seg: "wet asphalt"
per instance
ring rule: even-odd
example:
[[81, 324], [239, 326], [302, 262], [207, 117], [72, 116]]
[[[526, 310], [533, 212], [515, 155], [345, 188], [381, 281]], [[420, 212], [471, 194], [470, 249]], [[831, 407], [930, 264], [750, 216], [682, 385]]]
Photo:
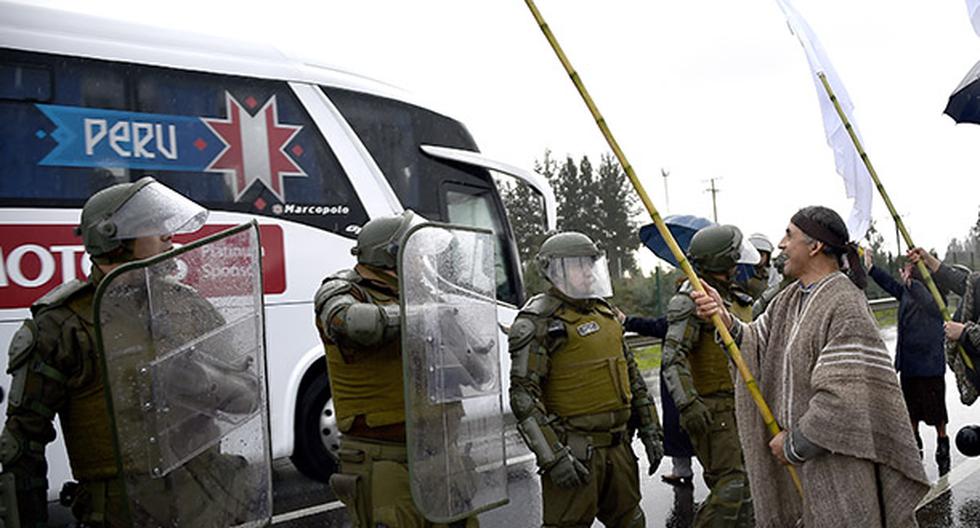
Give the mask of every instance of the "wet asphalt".
[[[275, 510], [274, 525], [293, 527], [348, 527], [350, 522], [342, 505], [335, 500], [328, 486], [307, 479], [298, 474], [287, 459], [277, 460], [274, 468]], [[952, 455], [952, 487], [919, 510], [918, 519], [921, 528], [980, 528], [980, 460], [964, 458], [954, 447]], [[480, 515], [481, 526], [519, 528], [534, 526], [540, 522], [541, 502], [538, 477], [529, 454], [514, 433], [507, 436], [507, 452], [510, 460], [508, 489], [510, 504]], [[693, 488], [679, 488], [662, 483], [660, 476], [670, 472], [670, 461], [665, 461], [653, 476], [647, 476], [646, 457], [640, 456], [642, 505], [649, 527], [685, 528], [690, 526], [697, 507], [707, 494], [699, 465], [694, 461], [695, 480]], [[965, 407], [960, 403], [952, 374], [947, 372], [947, 404], [950, 420], [948, 432], [951, 437], [964, 425], [980, 422], [978, 407]], [[924, 442], [924, 465], [928, 476], [934, 482], [939, 478], [934, 458], [936, 442], [935, 430], [922, 424], [919, 430]], [[895, 327], [883, 329], [882, 334], [891, 351], [895, 350]], [[642, 445], [637, 440], [633, 446], [636, 453], [643, 455]], [[647, 381], [655, 387], [658, 382], [655, 376]], [[597, 521], [593, 526], [603, 526]]]

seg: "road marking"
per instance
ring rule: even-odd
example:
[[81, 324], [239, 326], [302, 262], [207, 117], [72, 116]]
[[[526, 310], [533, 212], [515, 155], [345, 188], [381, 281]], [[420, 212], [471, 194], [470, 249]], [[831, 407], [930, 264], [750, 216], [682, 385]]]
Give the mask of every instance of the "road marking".
[[272, 524], [278, 524], [294, 520], [301, 518], [320, 514], [345, 507], [343, 503], [339, 501], [334, 501], [329, 503], [309, 507], [273, 516], [272, 520]]
[[948, 474], [941, 477], [932, 487], [916, 508], [917, 510], [922, 508], [948, 491], [954, 486], [980, 470], [980, 459], [969, 459], [955, 466]]

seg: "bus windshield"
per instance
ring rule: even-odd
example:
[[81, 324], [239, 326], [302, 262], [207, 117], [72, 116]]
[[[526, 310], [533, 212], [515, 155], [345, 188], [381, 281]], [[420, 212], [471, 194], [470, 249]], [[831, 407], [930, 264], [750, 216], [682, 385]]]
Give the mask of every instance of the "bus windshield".
[[362, 93], [327, 87], [322, 88], [360, 138], [405, 208], [409, 208], [429, 219], [489, 229], [495, 233], [497, 290], [498, 300], [519, 306], [523, 290], [517, 260], [517, 251], [489, 170], [480, 167], [438, 159], [422, 153], [421, 145], [437, 145], [472, 151], [478, 150], [471, 136], [461, 123], [431, 111], [402, 102]]

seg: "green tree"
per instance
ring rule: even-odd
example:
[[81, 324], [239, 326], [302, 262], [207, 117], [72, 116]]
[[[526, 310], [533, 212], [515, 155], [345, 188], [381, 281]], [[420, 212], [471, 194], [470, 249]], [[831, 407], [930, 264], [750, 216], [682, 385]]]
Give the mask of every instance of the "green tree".
[[[606, 250], [612, 276], [619, 281], [636, 276], [637, 284], [627, 281], [617, 291], [626, 292], [636, 288], [645, 293], [636, 295], [639, 304], [647, 303], [656, 306], [653, 282], [640, 286], [644, 278], [638, 275], [635, 252], [639, 246], [637, 214], [638, 202], [621, 167], [610, 154], [602, 155], [597, 169], [585, 155], [577, 164], [569, 154], [559, 163], [547, 149], [542, 159], [534, 162], [534, 170], [546, 178], [554, 191], [557, 202], [557, 227], [559, 231], [577, 231], [588, 235]], [[526, 289], [529, 295], [542, 291], [548, 285], [537, 273], [533, 258], [544, 239], [543, 204], [539, 196], [521, 182], [506, 180], [498, 184], [516, 240], [522, 265]]]
[[[875, 266], [879, 266], [893, 274], [895, 273], [894, 260], [892, 254], [883, 252], [884, 240], [882, 235], [877, 229], [876, 223], [873, 219], [865, 236], [867, 251], [871, 251], [874, 259]], [[876, 299], [890, 296], [873, 280], [869, 280], [865, 292], [866, 296], [870, 299]]]
[[963, 264], [968, 266], [973, 269], [977, 269], [980, 264], [980, 209], [978, 209], [978, 216], [974, 225], [970, 227], [966, 237], [962, 239], [953, 238], [947, 247], [946, 254], [944, 258], [944, 262], [955, 264]]
[[597, 223], [597, 238], [602, 241], [607, 253], [611, 273], [618, 278], [634, 275], [638, 272], [635, 253], [639, 246], [638, 223], [635, 219], [638, 213], [638, 201], [626, 176], [616, 160], [609, 154], [605, 154], [600, 157], [600, 162], [595, 189], [597, 197], [595, 216]]
[[[529, 296], [545, 290], [546, 284], [534, 265], [534, 258], [540, 245], [546, 237], [544, 217], [544, 203], [540, 195], [524, 182], [508, 178], [498, 180], [497, 185], [502, 197], [510, 225], [514, 234], [522, 269], [526, 292]], [[552, 158], [550, 150], [546, 150], [542, 160], [535, 160], [534, 171], [543, 176], [554, 186], [558, 169], [557, 162]]]
[[550, 181], [556, 196], [557, 201], [558, 231], [575, 231], [583, 233], [591, 237], [595, 237], [597, 231], [595, 212], [595, 198], [592, 193], [595, 183], [591, 164], [585, 155], [577, 166], [571, 156], [567, 156], [558, 171]]

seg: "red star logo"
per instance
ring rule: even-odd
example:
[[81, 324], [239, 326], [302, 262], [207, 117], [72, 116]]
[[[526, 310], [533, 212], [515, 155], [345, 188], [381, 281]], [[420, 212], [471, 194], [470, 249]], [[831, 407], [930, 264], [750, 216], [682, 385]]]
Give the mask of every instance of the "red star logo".
[[[235, 198], [237, 202], [256, 180], [262, 184], [280, 200], [284, 201], [283, 176], [309, 176], [286, 152], [286, 147], [303, 126], [279, 123], [276, 97], [272, 96], [253, 116], [234, 99], [230, 93], [226, 92], [227, 118], [200, 118], [224, 144], [225, 148], [214, 158], [205, 170], [224, 173], [229, 176], [234, 186]], [[249, 101], [255, 102], [250, 96]]]

